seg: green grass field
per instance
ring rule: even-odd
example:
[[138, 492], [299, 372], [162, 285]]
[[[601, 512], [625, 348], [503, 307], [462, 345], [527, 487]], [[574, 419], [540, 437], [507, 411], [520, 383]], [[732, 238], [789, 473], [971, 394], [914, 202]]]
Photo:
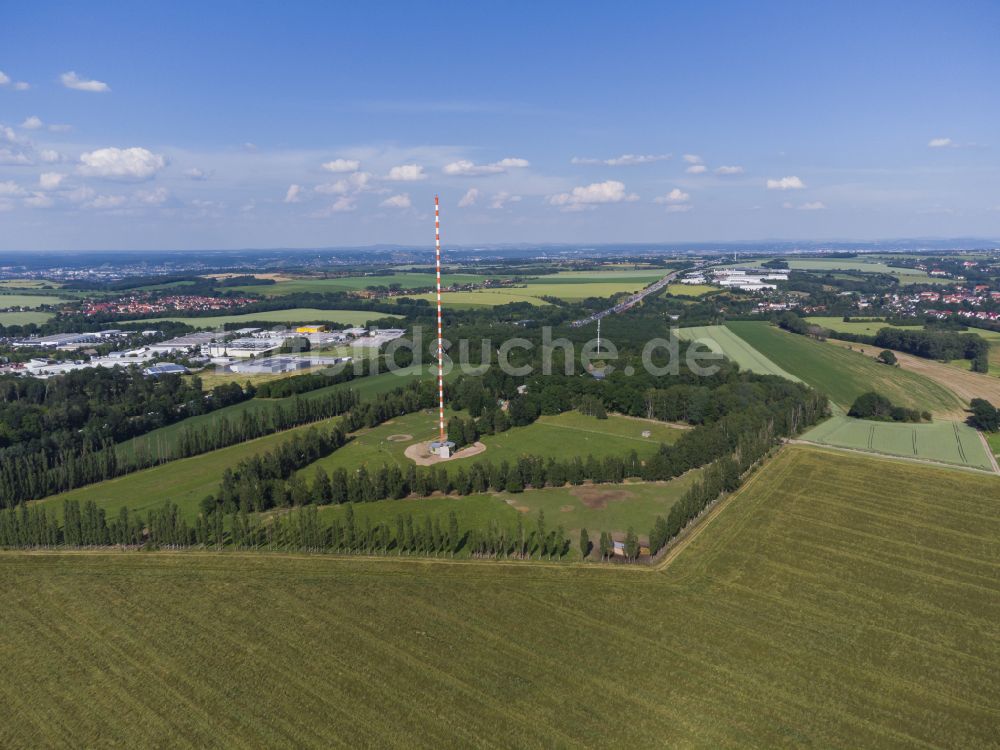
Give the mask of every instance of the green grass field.
[[[641, 457], [651, 455], [662, 442], [674, 443], [684, 431], [663, 424], [614, 416], [602, 421], [572, 411], [554, 416], [543, 416], [529, 426], [512, 428], [502, 433], [483, 436], [480, 440], [488, 447], [484, 453], [444, 464], [450, 472], [479, 461], [489, 460], [497, 465], [505, 460], [512, 463], [524, 455], [551, 457], [564, 460], [578, 456], [587, 457], [624, 456], [634, 448]], [[407, 447], [417, 442], [434, 440], [437, 435], [437, 412], [431, 410], [398, 417], [375, 428], [359, 432], [349, 444], [327, 457], [301, 470], [301, 474], [310, 481], [317, 465], [329, 471], [339, 468], [355, 469], [363, 464], [370, 468], [382, 465], [396, 465], [405, 469], [413, 463], [404, 454]], [[388, 440], [390, 436], [410, 435], [410, 439]], [[646, 439], [640, 434], [647, 429], [652, 436]], [[453, 415], [449, 410], [446, 419]]]
[[991, 464], [976, 430], [962, 423], [945, 421], [916, 424], [875, 422], [842, 416], [834, 416], [803, 434], [802, 439], [829, 445], [876, 452], [890, 455], [926, 459], [947, 463], [990, 470]]
[[[229, 287], [236, 290], [271, 297], [299, 293], [321, 293], [363, 290], [370, 286], [388, 286], [392, 284], [400, 284], [404, 289], [411, 288], [433, 287], [437, 280], [433, 273], [404, 273], [389, 275], [381, 275], [329, 278], [309, 277], [279, 281], [272, 285], [252, 285]], [[490, 277], [477, 274], [449, 273], [448, 283], [464, 284], [481, 282]]]
[[892, 267], [881, 261], [857, 259], [795, 259], [787, 260], [788, 266], [793, 270], [824, 272], [840, 270], [893, 275], [902, 285], [913, 284], [931, 284], [948, 285], [957, 283], [953, 280], [945, 279], [930, 276], [926, 272], [915, 269]]
[[[658, 516], [666, 517], [670, 509], [700, 475], [700, 471], [693, 471], [669, 482], [584, 485], [573, 487], [547, 488], [515, 494], [499, 493], [498, 498], [525, 515], [525, 525], [530, 525], [542, 510], [545, 514], [546, 522], [550, 527], [563, 525], [573, 542], [578, 542], [580, 528], [587, 528], [590, 538], [596, 544], [601, 531], [612, 532], [617, 540], [623, 540], [629, 528], [633, 527], [643, 543], [648, 543], [648, 534]], [[573, 558], [579, 558], [578, 544], [574, 544], [570, 553]]]
[[880, 329], [890, 327], [902, 330], [923, 330], [923, 325], [892, 326], [885, 322], [867, 322], [843, 321], [842, 317], [830, 316], [812, 316], [804, 319], [809, 323], [837, 332], [871, 336], [876, 335]]
[[666, 292], [675, 296], [698, 297], [715, 292], [719, 292], [721, 288], [703, 284], [693, 284], [671, 283], [666, 288]]
[[279, 323], [332, 323], [348, 326], [363, 326], [369, 321], [384, 318], [397, 318], [401, 316], [378, 312], [343, 310], [323, 310], [311, 308], [295, 308], [262, 312], [201, 317], [189, 316], [168, 316], [124, 322], [129, 323], [152, 323], [164, 321], [181, 323], [199, 328], [215, 328], [228, 324], [249, 323], [259, 321]]
[[[463, 308], [494, 306], [516, 302], [526, 302], [536, 305], [549, 304], [541, 297], [554, 297], [569, 301], [581, 300], [591, 297], [606, 298], [618, 293], [638, 291], [666, 275], [667, 270], [642, 271], [628, 270], [610, 271], [563, 272], [527, 279], [525, 285], [513, 288], [485, 289], [468, 292], [444, 293], [443, 298], [445, 304]], [[433, 300], [433, 295], [413, 295], [417, 299]]]
[[23, 325], [35, 324], [40, 325], [46, 322], [54, 316], [54, 313], [35, 311], [24, 311], [22, 312], [0, 312], [0, 325], [4, 326]]
[[898, 368], [888, 367], [863, 354], [803, 336], [789, 333], [765, 323], [738, 321], [729, 323], [727, 327], [747, 343], [780, 367], [828, 395], [832, 401], [844, 409], [848, 409], [860, 394], [873, 390], [883, 394], [895, 404], [921, 410], [927, 410], [936, 416], [951, 416], [962, 419], [963, 405], [959, 398], [949, 390], [921, 375]]
[[[664, 516], [701, 473], [694, 471], [670, 482], [587, 485], [531, 490], [515, 494], [507, 493], [392, 500], [355, 504], [353, 508], [357, 523], [363, 525], [367, 518], [373, 526], [380, 523], [394, 524], [398, 515], [411, 515], [419, 522], [426, 516], [446, 524], [449, 512], [454, 511], [461, 528], [484, 527], [493, 520], [513, 531], [519, 513], [526, 528], [532, 528], [542, 510], [550, 529], [561, 525], [574, 543], [569, 554], [570, 559], [580, 559], [578, 541], [580, 528], [587, 528], [595, 544], [602, 531], [612, 532], [616, 538], [623, 539], [629, 527], [634, 527], [642, 542], [648, 542], [648, 533], [658, 516]], [[346, 505], [321, 507], [320, 516], [326, 524], [334, 517], [344, 518]]]
[[295, 428], [199, 455], [170, 462], [158, 466], [48, 497], [37, 502], [48, 506], [61, 516], [63, 499], [75, 499], [83, 503], [91, 499], [111, 517], [124, 507], [145, 513], [170, 501], [177, 504], [183, 516], [189, 520], [195, 519], [199, 511], [199, 502], [206, 496], [217, 492], [224, 470], [235, 466], [240, 460], [269, 450], [286, 441], [294, 434], [304, 432], [313, 427], [330, 427], [339, 419], [335, 418]]
[[[41, 499], [60, 511], [63, 499], [92, 500], [112, 514], [124, 506], [146, 512], [168, 500], [175, 502], [189, 520], [197, 516], [199, 500], [217, 491], [223, 471], [244, 458], [272, 449], [309, 425], [166, 464]], [[524, 454], [558, 457], [624, 455], [634, 447], [641, 456], [651, 454], [661, 442], [675, 442], [683, 431], [665, 425], [612, 416], [606, 422], [572, 412], [554, 417], [544, 417], [534, 424], [482, 439], [488, 446], [487, 452], [463, 461], [465, 465], [482, 459], [514, 461]], [[400, 417], [378, 427], [358, 432], [348, 445], [300, 471], [310, 483], [317, 465], [329, 470], [342, 467], [352, 470], [364, 464], [370, 468], [393, 462], [404, 468], [412, 463], [403, 455], [406, 447], [421, 439], [430, 440], [436, 433], [435, 415], [421, 412]], [[122, 456], [128, 456], [140, 445], [169, 445], [185, 427], [210, 424], [223, 414], [231, 420], [244, 411], [266, 408], [275, 401], [256, 399], [168, 426], [119, 446]], [[364, 398], [387, 391], [422, 375], [415, 367], [408, 376], [378, 375], [302, 395], [316, 398], [335, 389], [353, 388]], [[386, 440], [390, 435], [411, 434], [414, 439], [397, 442]], [[642, 430], [651, 430], [651, 438], [642, 438]], [[336, 419], [315, 423], [320, 426], [333, 424]], [[457, 470], [459, 462], [451, 462], [448, 470]]]
[[989, 446], [995, 456], [1000, 457], [1000, 433], [990, 433], [986, 435]]
[[0, 745], [7, 747], [77, 746], [324, 747], [352, 745], [558, 747], [612, 745], [635, 747], [984, 747], [995, 745], [1000, 717], [1000, 612], [1000, 507], [995, 500], [1000, 479], [804, 448], [786, 448], [664, 571], [598, 565], [366, 559], [247, 553], [0, 553], [4, 679], [0, 684]]
[[[122, 455], [129, 455], [137, 448], [147, 444], [152, 447], [172, 445], [179, 433], [187, 428], [196, 428], [213, 423], [222, 418], [230, 420], [238, 419], [242, 413], [269, 409], [279, 403], [291, 403], [291, 399], [259, 399], [255, 398], [163, 427], [119, 445]], [[299, 398], [307, 400], [322, 398], [333, 392], [348, 389], [354, 390], [363, 401], [421, 378], [431, 378], [436, 376], [436, 370], [429, 365], [423, 367], [411, 366], [394, 372], [358, 377], [351, 381], [300, 394]], [[240, 383], [245, 381], [234, 372], [230, 379]], [[455, 377], [455, 370], [445, 377]]]
[[23, 307], [35, 309], [45, 305], [58, 305], [66, 302], [66, 299], [50, 295], [34, 294], [12, 294], [0, 293], [0, 309], [12, 307]]
[[62, 283], [53, 281], [37, 279], [4, 279], [0, 281], [0, 290], [45, 289], [52, 289], [61, 287]]
[[700, 341], [713, 352], [721, 353], [744, 369], [763, 375], [776, 375], [794, 381], [800, 380], [774, 363], [725, 326], [718, 325], [680, 328], [677, 333], [683, 342]]

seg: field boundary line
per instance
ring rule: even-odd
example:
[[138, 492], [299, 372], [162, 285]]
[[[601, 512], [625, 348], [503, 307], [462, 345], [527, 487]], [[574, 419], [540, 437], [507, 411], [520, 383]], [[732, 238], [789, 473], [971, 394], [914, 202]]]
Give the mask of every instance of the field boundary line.
[[987, 456], [993, 468], [993, 472], [1000, 475], [1000, 465], [997, 460], [989, 443], [985, 436], [982, 432], [977, 431], [977, 434], [983, 446]]
[[752, 486], [764, 472], [766, 468], [784, 452], [783, 446], [759, 466], [749, 480], [736, 490], [717, 502], [713, 508], [686, 533], [682, 530], [682, 535], [677, 542], [663, 557], [660, 561], [647, 568], [654, 572], [662, 572], [701, 534], [703, 530], [729, 506], [737, 498]]
[[[828, 450], [858, 454], [872, 458], [907, 462], [925, 465], [937, 468], [948, 469], [960, 471], [973, 472], [978, 474], [995, 475], [1000, 474], [1000, 471], [944, 462], [931, 459], [897, 455], [870, 450], [840, 446], [796, 438], [786, 441], [790, 444], [809, 446]], [[997, 462], [993, 461], [994, 467]]]

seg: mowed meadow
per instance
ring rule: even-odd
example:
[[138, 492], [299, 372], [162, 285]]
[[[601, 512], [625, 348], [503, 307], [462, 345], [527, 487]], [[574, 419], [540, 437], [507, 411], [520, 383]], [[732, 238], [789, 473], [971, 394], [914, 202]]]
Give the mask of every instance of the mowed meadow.
[[798, 379], [827, 394], [834, 403], [846, 410], [863, 393], [874, 390], [886, 396], [895, 404], [922, 411], [928, 410], [936, 417], [965, 419], [964, 404], [956, 394], [942, 385], [916, 373], [884, 365], [863, 354], [803, 336], [787, 332], [766, 323], [738, 321], [728, 323], [726, 327], [763, 356]]
[[5, 679], [0, 682], [0, 745], [7, 747], [126, 745], [322, 747], [368, 745], [421, 747], [628, 746], [985, 747], [996, 743], [1000, 711], [1000, 516], [997, 478], [788, 446], [721, 509], [666, 567], [344, 558], [330, 556], [222, 553], [0, 553], [0, 622]]

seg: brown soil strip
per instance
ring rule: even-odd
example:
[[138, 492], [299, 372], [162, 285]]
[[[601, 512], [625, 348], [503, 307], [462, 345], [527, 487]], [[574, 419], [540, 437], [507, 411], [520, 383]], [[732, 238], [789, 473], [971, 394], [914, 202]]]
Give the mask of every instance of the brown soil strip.
[[394, 434], [387, 437], [386, 439], [391, 442], [404, 442], [412, 440], [413, 436], [409, 434]]
[[577, 486], [570, 490], [570, 494], [580, 500], [582, 504], [591, 509], [605, 509], [609, 502], [622, 501], [634, 498], [634, 494], [626, 490], [611, 489], [603, 485], [592, 485], [588, 486]]

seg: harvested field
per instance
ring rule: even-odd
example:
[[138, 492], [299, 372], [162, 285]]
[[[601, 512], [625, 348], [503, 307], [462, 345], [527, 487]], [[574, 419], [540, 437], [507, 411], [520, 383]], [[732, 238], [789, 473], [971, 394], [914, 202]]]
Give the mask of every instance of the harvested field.
[[[997, 478], [797, 447], [784, 449], [662, 572], [628, 566], [484, 562], [237, 553], [0, 553], [0, 628], [4, 635], [0, 747], [185, 747], [481, 746], [528, 747], [995, 747], [1000, 713], [1000, 509]], [[442, 503], [463, 507], [468, 498]]]
[[[967, 405], [972, 398], [984, 398], [995, 404], [1000, 404], [1000, 378], [992, 377], [986, 374], [976, 373], [937, 361], [919, 357], [895, 350], [896, 358], [901, 369], [919, 374], [935, 382], [954, 393]], [[861, 351], [874, 359], [882, 348], [830, 339], [829, 343], [856, 351]], [[965, 415], [957, 412], [950, 415], [961, 419]]]

